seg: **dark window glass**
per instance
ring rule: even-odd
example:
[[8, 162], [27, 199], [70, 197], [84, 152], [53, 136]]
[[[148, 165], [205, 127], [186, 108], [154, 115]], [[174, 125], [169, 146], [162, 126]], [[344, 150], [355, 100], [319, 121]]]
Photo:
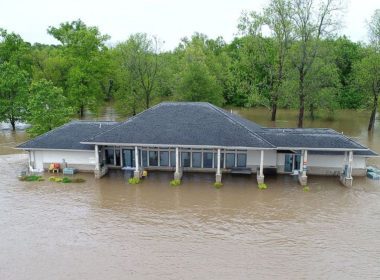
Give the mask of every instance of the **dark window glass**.
[[146, 150], [142, 150], [142, 165], [145, 167], [149, 166], [148, 165], [147, 152]]
[[169, 152], [167, 151], [160, 151], [160, 166], [169, 166]]
[[[224, 153], [221, 152], [220, 163], [220, 168], [224, 168]], [[217, 153], [218, 152], [214, 153], [214, 168], [217, 168]]]
[[235, 154], [233, 153], [227, 153], [226, 156], [226, 168], [231, 168], [235, 167]]
[[238, 154], [237, 155], [237, 167], [246, 167], [247, 155], [245, 154], [240, 153]]
[[149, 166], [158, 166], [158, 151], [149, 151]]
[[213, 166], [213, 153], [211, 152], [206, 152], [204, 153], [203, 154], [203, 168], [212, 168]]
[[118, 166], [122, 165], [121, 164], [121, 161], [120, 150], [118, 147], [116, 150], [115, 148], [115, 153], [116, 161], [115, 165]]
[[175, 167], [176, 165], [176, 152], [174, 151], [170, 151], [170, 165], [171, 167]]
[[202, 153], [200, 152], [193, 152], [192, 155], [192, 167], [195, 168], [199, 168], [201, 167], [202, 157]]
[[134, 154], [135, 156], [134, 150], [130, 149], [123, 149], [122, 154], [123, 152], [123, 167], [135, 167], [135, 163]]
[[106, 148], [105, 151], [106, 163], [110, 165], [114, 165], [115, 164], [114, 157], [114, 149], [112, 148]]
[[190, 152], [181, 152], [181, 166], [184, 167], [190, 167]]

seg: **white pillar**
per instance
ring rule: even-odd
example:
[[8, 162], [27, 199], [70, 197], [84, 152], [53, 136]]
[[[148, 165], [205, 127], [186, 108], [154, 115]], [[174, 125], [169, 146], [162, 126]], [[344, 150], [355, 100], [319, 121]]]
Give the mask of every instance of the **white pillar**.
[[353, 151], [349, 151], [348, 159], [348, 163], [347, 178], [350, 179], [352, 178], [352, 173], [353, 157]]
[[99, 159], [99, 150], [98, 145], [95, 145], [95, 170], [100, 170]]
[[220, 175], [221, 173], [221, 168], [220, 164], [221, 158], [221, 149], [218, 149], [217, 152], [217, 175]]
[[307, 150], [304, 150], [303, 160], [302, 167], [303, 167], [302, 170], [302, 176], [304, 177], [306, 176], [307, 162], [307, 157], [308, 153]]
[[300, 166], [299, 173], [300, 174], [302, 174], [303, 170], [303, 166], [304, 156], [304, 150], [301, 150]]
[[176, 156], [176, 164], [175, 168], [176, 168], [175, 172], [178, 173], [179, 173], [179, 149], [180, 148], [176, 147], [176, 152], [175, 150]]
[[139, 147], [135, 146], [135, 171], [138, 172], [139, 170], [139, 157], [138, 148]]
[[264, 150], [261, 150], [260, 161], [260, 176], [262, 177], [264, 176], [263, 173], [264, 157]]

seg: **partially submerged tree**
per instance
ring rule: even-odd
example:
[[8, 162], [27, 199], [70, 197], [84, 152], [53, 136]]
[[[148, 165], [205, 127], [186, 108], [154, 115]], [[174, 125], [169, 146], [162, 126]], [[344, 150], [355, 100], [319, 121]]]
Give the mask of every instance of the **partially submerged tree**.
[[90, 27], [85, 25], [80, 19], [76, 21], [63, 23], [58, 27], [50, 27], [47, 32], [62, 43], [62, 47], [63, 55], [69, 64], [65, 87], [65, 93], [70, 100], [72, 106], [76, 108], [81, 117], [83, 117], [85, 108], [89, 108], [94, 111], [98, 108], [100, 103], [104, 100], [104, 95], [101, 86], [101, 81], [107, 68], [107, 61], [104, 55], [106, 49], [105, 42], [109, 39], [109, 35], [101, 35], [97, 27]]
[[73, 113], [73, 109], [68, 104], [67, 99], [63, 94], [63, 89], [54, 86], [52, 82], [44, 79], [32, 83], [30, 90], [30, 99], [28, 103], [28, 113], [26, 119], [32, 126], [28, 131], [33, 136], [39, 135], [55, 128], [69, 121]]
[[293, 44], [292, 49], [291, 61], [293, 66], [298, 72], [298, 94], [299, 104], [298, 127], [303, 127], [304, 114], [305, 108], [305, 102], [307, 98], [306, 84], [307, 78], [309, 74], [320, 47], [320, 40], [330, 35], [337, 27], [339, 23], [337, 19], [337, 13], [342, 9], [341, 4], [338, 0], [324, 0], [320, 3], [317, 3], [316, 0], [292, 0], [292, 6], [291, 17], [294, 30], [294, 35], [296, 42]]
[[20, 70], [17, 66], [8, 62], [0, 64], [0, 121], [6, 121], [10, 123], [14, 132], [16, 128], [16, 122], [24, 120], [25, 115], [26, 111], [26, 107], [28, 96], [29, 77], [28, 73], [24, 70]]

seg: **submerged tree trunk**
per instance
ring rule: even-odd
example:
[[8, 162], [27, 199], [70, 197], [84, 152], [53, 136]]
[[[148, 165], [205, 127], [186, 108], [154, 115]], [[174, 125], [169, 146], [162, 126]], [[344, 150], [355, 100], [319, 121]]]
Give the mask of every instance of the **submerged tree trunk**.
[[305, 106], [305, 102], [304, 83], [304, 75], [303, 71], [304, 70], [300, 71], [299, 82], [299, 109], [298, 124], [298, 128], [302, 128], [303, 126], [304, 114]]
[[368, 131], [373, 131], [375, 122], [376, 115], [377, 111], [378, 103], [378, 94], [374, 94], [374, 99], [372, 112], [370, 118], [368, 129]]
[[80, 117], [81, 118], [85, 117], [84, 116], [84, 105], [80, 105], [79, 111]]
[[314, 104], [312, 104], [314, 103], [310, 104], [309, 109], [311, 121], [312, 119], [314, 121], [315, 120], [314, 109]]
[[11, 117], [10, 123], [12, 127], [12, 131], [15, 131], [16, 129], [16, 123], [14, 119], [12, 118]]
[[272, 104], [272, 108], [271, 121], [276, 121], [277, 107], [277, 101]]

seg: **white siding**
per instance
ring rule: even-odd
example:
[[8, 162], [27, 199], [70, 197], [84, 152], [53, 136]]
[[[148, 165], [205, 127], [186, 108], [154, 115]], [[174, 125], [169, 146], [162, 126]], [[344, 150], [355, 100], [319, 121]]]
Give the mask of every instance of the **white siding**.
[[[309, 154], [308, 157], [308, 166], [313, 167], [320, 167], [343, 168], [344, 164], [344, 155], [317, 155]], [[354, 156], [353, 161], [353, 168], [366, 168], [366, 164], [365, 159], [364, 157]]]
[[[260, 164], [260, 150], [251, 151], [251, 150], [247, 152], [247, 165], [250, 166], [259, 166]], [[264, 166], [269, 167], [267, 166], [271, 166], [275, 167], [276, 165], [276, 151], [270, 150], [264, 150]]]
[[89, 170], [93, 170], [95, 165], [95, 156], [94, 151], [70, 151], [48, 150], [38, 151], [34, 151], [35, 159], [35, 168], [39, 169], [43, 169], [47, 165], [51, 163], [62, 163], [64, 159], [68, 166], [72, 165], [73, 167], [77, 166], [81, 168], [78, 169]]

